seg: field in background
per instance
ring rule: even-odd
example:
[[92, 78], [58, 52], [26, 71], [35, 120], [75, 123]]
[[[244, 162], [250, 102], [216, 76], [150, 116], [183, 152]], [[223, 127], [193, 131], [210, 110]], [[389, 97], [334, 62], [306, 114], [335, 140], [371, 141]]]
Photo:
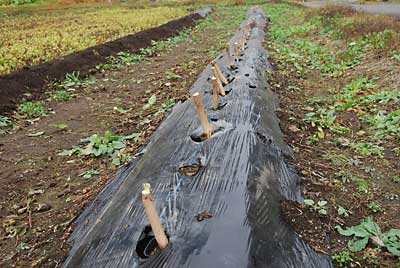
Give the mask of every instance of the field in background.
[[6, 74], [26, 66], [30, 66], [97, 45], [149, 28], [155, 27], [189, 13], [182, 7], [152, 7], [137, 9], [128, 6], [95, 4], [90, 6], [85, 5], [66, 8], [62, 6], [57, 9], [48, 10], [40, 8], [35, 13], [31, 8], [16, 14], [10, 11], [0, 17], [0, 75]]
[[12, 3], [28, 3], [17, 5], [18, 4], [6, 5], [11, 0], [0, 0], [0, 76], [22, 68], [44, 62], [109, 41], [146, 29], [158, 26], [170, 21], [186, 15], [196, 9], [206, 5], [232, 5], [261, 3], [266, 1], [251, 1], [237, 0], [232, 1], [216, 0], [172, 0], [153, 2], [140, 0], [124, 2], [114, 1], [110, 4], [106, 1], [86, 0], [60, 0], [38, 1], [22, 0]]

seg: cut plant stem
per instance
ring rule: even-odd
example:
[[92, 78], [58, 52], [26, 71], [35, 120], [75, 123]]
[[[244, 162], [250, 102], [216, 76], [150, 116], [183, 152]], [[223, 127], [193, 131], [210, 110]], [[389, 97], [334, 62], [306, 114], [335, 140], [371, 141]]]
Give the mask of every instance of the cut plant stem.
[[156, 240], [160, 249], [164, 249], [168, 244], [168, 239], [166, 235], [157, 211], [157, 210], [153, 201], [151, 185], [149, 183], [145, 183], [144, 185], [143, 183], [142, 200], [143, 206], [145, 210], [147, 216]]
[[228, 44], [227, 43], [226, 50], [227, 66], [227, 68], [231, 69], [232, 67], [231, 58], [230, 49], [230, 45]]
[[201, 99], [199, 92], [197, 92], [192, 95], [194, 101], [201, 125], [203, 129], [205, 137], [208, 138], [210, 138], [212, 133], [212, 129], [210, 124], [209, 123], [206, 112], [205, 111], [204, 106]]
[[250, 23], [246, 25], [246, 38], [249, 39], [251, 30], [251, 24]]
[[228, 85], [228, 82], [224, 75], [222, 73], [218, 65], [215, 61], [211, 61], [211, 64], [214, 69], [214, 76], [218, 78], [222, 81], [222, 83], [226, 85], [227, 83]]
[[212, 81], [213, 95], [213, 109], [216, 110], [218, 109], [219, 105], [219, 97], [218, 99], [219, 91], [218, 82], [216, 77], [212, 77]]
[[239, 60], [239, 45], [236, 41], [234, 44], [234, 49], [235, 61], [238, 62]]

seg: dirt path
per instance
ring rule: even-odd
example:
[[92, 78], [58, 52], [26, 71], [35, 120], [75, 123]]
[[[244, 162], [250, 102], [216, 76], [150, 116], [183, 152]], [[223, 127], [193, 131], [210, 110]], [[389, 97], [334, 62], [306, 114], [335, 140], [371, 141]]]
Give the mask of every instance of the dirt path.
[[373, 14], [385, 15], [397, 18], [400, 18], [400, 4], [389, 4], [385, 3], [379, 4], [357, 4], [351, 3], [354, 1], [311, 1], [313, 2], [308, 2], [302, 3], [303, 6], [316, 8], [321, 7], [322, 7], [328, 4], [335, 4], [351, 6], [354, 9], [360, 12], [363, 12]]
[[[103, 135], [108, 129], [115, 135], [128, 135], [132, 133], [140, 133], [140, 138], [134, 142], [130, 142], [124, 152], [134, 156], [140, 146], [144, 144], [163, 119], [167, 110], [163, 104], [173, 100], [176, 101], [188, 99], [187, 91], [199, 73], [225, 44], [228, 37], [245, 15], [245, 9], [231, 9], [218, 11], [200, 25], [188, 36], [184, 37], [171, 47], [141, 63], [95, 75], [96, 83], [76, 91], [78, 97], [66, 102], [45, 101], [45, 106], [55, 112], [30, 123], [20, 120], [12, 133], [1, 137], [0, 152], [0, 219], [1, 223], [0, 236], [0, 267], [60, 267], [68, 246], [64, 243], [72, 228], [71, 224], [92, 196], [96, 194], [113, 175], [117, 169], [107, 157], [92, 158], [88, 157], [64, 157], [57, 154], [63, 150], [79, 145], [79, 140], [96, 133]], [[94, 168], [99, 174], [86, 179], [79, 175]], [[151, 108], [143, 111], [143, 107], [153, 95], [157, 98]], [[28, 134], [45, 132], [35, 137]], [[56, 126], [64, 123], [63, 129]]]

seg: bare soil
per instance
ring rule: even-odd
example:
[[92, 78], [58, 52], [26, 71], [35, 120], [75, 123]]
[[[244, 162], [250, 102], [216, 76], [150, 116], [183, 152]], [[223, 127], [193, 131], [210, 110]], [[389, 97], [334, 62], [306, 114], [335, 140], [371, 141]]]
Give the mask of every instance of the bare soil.
[[196, 13], [170, 22], [160, 26], [142, 31], [113, 41], [83, 50], [49, 62], [30, 67], [26, 67], [13, 73], [0, 77], [0, 113], [10, 112], [16, 105], [20, 103], [24, 94], [29, 92], [32, 96], [32, 99], [40, 98], [44, 93], [43, 88], [51, 81], [62, 80], [67, 73], [71, 73], [78, 70], [82, 76], [90, 74], [98, 63], [105, 62], [107, 57], [114, 55], [119, 52], [124, 51], [134, 53], [138, 52], [142, 48], [148, 47], [152, 41], [156, 41], [177, 35], [182, 29], [192, 27], [201, 16]]

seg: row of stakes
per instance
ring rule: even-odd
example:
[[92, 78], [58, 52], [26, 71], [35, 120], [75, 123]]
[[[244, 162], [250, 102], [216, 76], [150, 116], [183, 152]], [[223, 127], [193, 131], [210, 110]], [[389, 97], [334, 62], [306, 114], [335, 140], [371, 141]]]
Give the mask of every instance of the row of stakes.
[[[153, 200], [152, 191], [152, 186], [148, 183], [143, 184], [142, 199], [142, 203], [144, 208], [154, 235], [160, 250], [164, 249], [168, 245], [169, 241], [165, 232]], [[219, 108], [219, 95], [226, 96], [226, 93], [223, 86], [228, 84], [227, 80], [216, 62], [212, 61], [211, 63], [213, 75], [211, 80], [213, 91], [213, 109], [216, 110]], [[210, 138], [213, 131], [208, 119], [204, 106], [202, 102], [200, 93], [196, 92], [192, 96], [199, 118], [200, 123], [204, 132], [205, 138]], [[246, 43], [250, 36], [250, 32], [255, 23], [254, 17], [251, 22], [247, 24], [241, 36], [240, 44], [237, 42], [234, 43], [234, 59], [238, 64], [240, 50], [245, 51]], [[235, 67], [232, 64], [230, 47], [229, 43], [226, 47], [227, 68], [231, 70]]]

